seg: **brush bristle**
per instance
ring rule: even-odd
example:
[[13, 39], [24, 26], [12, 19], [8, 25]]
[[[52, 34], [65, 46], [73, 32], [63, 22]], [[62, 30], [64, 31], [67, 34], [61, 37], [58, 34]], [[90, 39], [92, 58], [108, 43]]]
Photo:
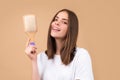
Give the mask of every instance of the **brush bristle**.
[[36, 25], [36, 20], [35, 15], [25, 15], [24, 17], [23, 15], [24, 24], [25, 32], [35, 32], [37, 30]]

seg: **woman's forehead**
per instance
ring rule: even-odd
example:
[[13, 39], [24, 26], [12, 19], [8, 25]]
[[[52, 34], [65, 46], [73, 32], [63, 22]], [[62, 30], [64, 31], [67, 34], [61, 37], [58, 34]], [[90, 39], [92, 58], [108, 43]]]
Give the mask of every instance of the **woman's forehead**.
[[69, 19], [68, 18], [68, 13], [65, 11], [61, 11], [63, 12], [59, 12], [56, 17], [57, 18]]

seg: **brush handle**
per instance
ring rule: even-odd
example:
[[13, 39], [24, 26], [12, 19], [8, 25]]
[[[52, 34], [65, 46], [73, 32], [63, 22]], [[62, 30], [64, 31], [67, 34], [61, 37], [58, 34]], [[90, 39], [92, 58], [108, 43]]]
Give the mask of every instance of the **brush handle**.
[[35, 42], [35, 38], [36, 32], [26, 32], [27, 36], [30, 41], [28, 42]]

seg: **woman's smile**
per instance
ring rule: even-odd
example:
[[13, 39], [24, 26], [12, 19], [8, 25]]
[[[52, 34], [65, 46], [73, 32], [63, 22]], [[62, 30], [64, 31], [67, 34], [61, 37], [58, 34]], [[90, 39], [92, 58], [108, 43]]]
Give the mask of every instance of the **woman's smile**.
[[52, 27], [52, 31], [56, 32], [60, 32], [61, 31], [60, 28], [54, 27]]

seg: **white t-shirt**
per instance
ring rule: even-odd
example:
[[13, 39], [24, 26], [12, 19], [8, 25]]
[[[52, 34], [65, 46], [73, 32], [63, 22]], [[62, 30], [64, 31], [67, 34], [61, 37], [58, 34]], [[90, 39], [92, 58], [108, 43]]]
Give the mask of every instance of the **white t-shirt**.
[[40, 78], [41, 76], [41, 80], [94, 80], [93, 75], [92, 68], [91, 59], [89, 55], [88, 51], [83, 48], [78, 48], [77, 46], [76, 51], [76, 52], [72, 62], [70, 64], [66, 65], [65, 65], [62, 63], [60, 55], [55, 55], [53, 59], [48, 59], [47, 54], [46, 56], [45, 52], [43, 52], [39, 54], [38, 53], [37, 60], [38, 67]]

